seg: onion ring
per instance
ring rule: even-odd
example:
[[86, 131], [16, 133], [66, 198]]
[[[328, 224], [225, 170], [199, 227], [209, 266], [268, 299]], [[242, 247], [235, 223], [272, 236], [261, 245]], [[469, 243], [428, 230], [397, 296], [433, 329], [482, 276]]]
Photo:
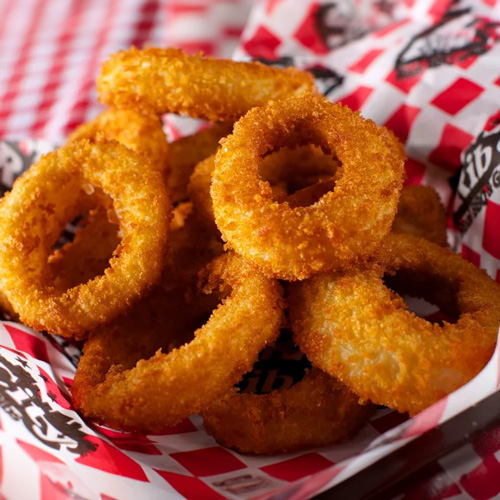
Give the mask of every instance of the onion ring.
[[[195, 340], [166, 354], [159, 351], [149, 359], [139, 361], [131, 370], [124, 370], [115, 364], [106, 371], [95, 367], [101, 357], [108, 355], [101, 349], [93, 350], [92, 345], [98, 345], [98, 340], [87, 343], [72, 389], [75, 406], [86, 416], [124, 430], [147, 432], [160, 432], [193, 413], [197, 413], [228, 391], [253, 365], [260, 351], [266, 344], [274, 342], [278, 334], [282, 318], [282, 291], [278, 282], [267, 278], [233, 253], [226, 253], [214, 261], [208, 268], [207, 282], [203, 291], [226, 293], [230, 290], [229, 295], [213, 313], [207, 323], [195, 332]], [[121, 347], [106, 343], [108, 352]], [[148, 400], [147, 405], [132, 402]]]
[[417, 185], [410, 185], [404, 187], [401, 192], [401, 196], [398, 205], [398, 210], [392, 226], [392, 231], [396, 233], [406, 233], [421, 237], [433, 242], [441, 246], [447, 246], [447, 237], [446, 230], [447, 226], [446, 213], [437, 193], [432, 187]]
[[[390, 229], [396, 210], [404, 172], [401, 152], [385, 129], [377, 127], [372, 121], [362, 119], [360, 115], [339, 104], [331, 104], [327, 99], [311, 95], [304, 95], [273, 102], [264, 107], [253, 109], [235, 125], [233, 134], [228, 137], [217, 154], [211, 188], [216, 224], [228, 245], [270, 276], [289, 280], [304, 279], [318, 272], [352, 265], [371, 256]], [[326, 153], [335, 153], [343, 166], [334, 191], [328, 193], [312, 206], [292, 208], [285, 203], [275, 203], [269, 183], [261, 182], [258, 171], [261, 158], [273, 149], [284, 146], [292, 146], [298, 143], [312, 143], [323, 148]]]
[[276, 99], [299, 93], [316, 91], [312, 74], [293, 68], [282, 69], [268, 66], [257, 62], [238, 62], [185, 54], [182, 50], [173, 48], [164, 49], [150, 48], [140, 50], [133, 48], [113, 54], [103, 65], [97, 81], [97, 90], [101, 102], [115, 108], [128, 109], [136, 109], [148, 114], [173, 113], [216, 121], [234, 122], [253, 107], [262, 105], [271, 99]]
[[232, 126], [227, 124], [216, 124], [194, 134], [183, 137], [170, 143], [169, 160], [170, 172], [167, 178], [167, 184], [171, 191], [173, 203], [188, 199], [187, 187], [190, 177], [197, 163], [215, 153], [218, 147], [220, 139], [228, 135], [232, 131]]
[[[278, 151], [267, 156], [262, 161], [259, 171], [260, 176], [271, 185], [274, 199], [279, 202], [287, 201], [292, 206], [300, 206], [294, 204], [296, 198], [298, 203], [316, 197], [315, 201], [334, 188], [334, 183], [322, 184], [327, 180], [332, 179], [339, 166], [338, 160], [324, 154], [320, 148], [307, 145], [295, 149], [283, 148]], [[199, 162], [196, 166], [189, 180], [188, 189], [188, 194], [196, 209], [197, 214], [204, 225], [213, 232], [219, 233], [216, 226], [210, 189], [213, 172], [215, 168], [215, 154]], [[287, 192], [301, 189], [292, 195]], [[305, 188], [309, 183], [314, 185]], [[320, 187], [315, 183], [322, 183]]]
[[131, 110], [106, 110], [92, 121], [78, 127], [68, 138], [68, 143], [83, 139], [98, 142], [115, 140], [132, 150], [145, 156], [150, 162], [153, 168], [162, 172], [166, 171], [168, 166], [168, 145], [161, 120], [156, 117], [146, 116]]
[[[376, 256], [377, 263], [367, 269], [353, 270], [315, 277], [310, 280], [290, 285], [290, 312], [295, 341], [315, 366], [338, 378], [362, 398], [391, 407], [401, 412], [417, 413], [464, 384], [476, 375], [489, 360], [495, 347], [500, 319], [500, 288], [487, 274], [451, 251], [415, 236], [390, 233]], [[433, 324], [409, 312], [403, 300], [383, 284], [382, 275], [395, 272], [408, 293], [426, 298], [437, 305], [450, 316], [459, 316], [456, 324]]]
[[360, 429], [366, 422], [373, 412], [374, 407], [370, 405], [361, 406], [358, 402], [358, 397], [343, 384], [320, 370], [312, 368], [303, 379], [288, 389], [279, 389], [266, 394], [241, 394], [234, 388], [202, 413], [205, 430], [223, 446], [231, 448], [241, 453], [260, 454], [277, 454], [294, 452], [306, 448], [322, 446], [345, 441]]
[[[82, 139], [45, 156], [16, 182], [11, 192], [5, 195], [0, 206], [0, 228], [4, 236], [0, 242], [0, 286], [22, 321], [33, 328], [67, 336], [83, 337], [85, 333], [100, 324], [111, 320], [126, 309], [160, 278], [163, 259], [166, 249], [169, 215], [171, 208], [167, 191], [160, 173], [144, 167], [144, 159], [116, 142], [94, 144]], [[123, 238], [105, 273], [89, 282], [61, 292], [48, 283], [47, 261], [53, 245], [66, 224], [80, 212], [82, 200], [88, 198], [86, 191], [101, 190], [113, 200]]]

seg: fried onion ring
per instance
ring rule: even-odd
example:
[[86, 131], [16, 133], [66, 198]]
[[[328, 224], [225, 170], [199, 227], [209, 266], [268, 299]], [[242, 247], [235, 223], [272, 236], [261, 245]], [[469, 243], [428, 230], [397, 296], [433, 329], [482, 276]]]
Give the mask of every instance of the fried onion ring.
[[236, 450], [241, 453], [260, 454], [273, 454], [288, 453], [311, 447], [323, 446], [345, 441], [360, 429], [372, 414], [374, 409], [372, 405], [362, 405], [358, 403], [359, 398], [343, 384], [320, 370], [314, 368], [306, 374], [305, 378], [288, 389], [279, 389], [266, 394], [241, 394], [234, 388], [202, 413], [205, 430], [222, 445]]
[[421, 237], [433, 242], [441, 246], [447, 246], [447, 236], [446, 231], [447, 225], [445, 208], [441, 203], [438, 195], [434, 189], [428, 186], [414, 185], [404, 186], [401, 192], [401, 196], [398, 205], [398, 210], [392, 226], [392, 231], [396, 233], [406, 233]]
[[232, 131], [232, 126], [227, 124], [216, 124], [194, 134], [183, 137], [170, 143], [169, 159], [170, 171], [167, 180], [167, 184], [171, 191], [173, 204], [174, 203], [187, 199], [188, 195], [187, 190], [189, 179], [193, 172], [196, 165], [203, 160], [216, 152], [220, 139], [228, 135]]
[[238, 62], [185, 54], [182, 50], [173, 48], [164, 49], [150, 48], [140, 50], [133, 48], [113, 54], [103, 65], [97, 81], [97, 89], [100, 101], [112, 107], [124, 109], [136, 109], [149, 114], [173, 113], [216, 121], [234, 122], [253, 107], [262, 105], [271, 99], [277, 99], [307, 91], [315, 91], [315, 84], [312, 74], [293, 68], [282, 69], [268, 66], [257, 62]]
[[[160, 173], [144, 167], [144, 159], [116, 142], [90, 144], [86, 139], [71, 144], [45, 156], [20, 178], [16, 182], [11, 192], [6, 194], [0, 205], [0, 227], [3, 237], [0, 243], [0, 286], [23, 322], [36, 329], [80, 338], [98, 325], [111, 320], [126, 309], [160, 278], [166, 245], [171, 207], [167, 191]], [[89, 191], [101, 191], [112, 199], [122, 235], [121, 243], [104, 274], [84, 284], [62, 291], [50, 283], [47, 261], [53, 246], [66, 224], [79, 214]]]
[[[500, 288], [487, 274], [451, 251], [415, 236], [390, 233], [376, 256], [377, 263], [365, 269], [353, 270], [315, 277], [310, 280], [290, 285], [290, 314], [296, 343], [315, 366], [338, 378], [362, 398], [391, 407], [401, 412], [417, 413], [469, 381], [483, 368], [492, 355], [496, 342], [500, 320]], [[421, 296], [437, 305], [450, 317], [458, 317], [456, 323], [433, 324], [408, 311], [403, 299], [388, 288], [382, 280], [384, 273], [391, 279], [399, 278], [399, 283], [409, 295]]]
[[[115, 336], [118, 344], [105, 342], [104, 348], [98, 337], [107, 333], [93, 335], [87, 344], [72, 389], [75, 406], [86, 416], [124, 430], [147, 432], [160, 432], [193, 413], [198, 413], [229, 390], [253, 365], [262, 349], [269, 343], [274, 342], [278, 334], [282, 318], [282, 291], [278, 282], [264, 277], [261, 273], [232, 253], [226, 253], [214, 261], [208, 268], [206, 277], [207, 281], [203, 289], [207, 293], [215, 292], [229, 294], [212, 314], [206, 324], [195, 332], [194, 340], [166, 354], [159, 351], [150, 358], [139, 361], [133, 368], [127, 370], [117, 365], [109, 366], [109, 362], [101, 363], [101, 359], [109, 359], [109, 353], [120, 348], [120, 336]], [[140, 404], [139, 401], [148, 401], [147, 405]]]
[[[339, 167], [339, 162], [331, 156], [325, 155], [320, 148], [308, 145], [293, 149], [289, 148], [283, 148], [278, 151], [267, 156], [263, 159], [259, 169], [260, 176], [272, 186], [274, 200], [281, 202], [288, 201], [293, 208], [295, 202], [305, 201], [317, 196], [316, 200], [334, 188], [334, 183], [323, 184], [324, 180], [331, 180]], [[215, 222], [212, 199], [210, 193], [213, 172], [215, 168], [215, 155], [211, 155], [197, 164], [189, 180], [188, 189], [188, 194], [196, 209], [198, 216], [208, 229], [218, 232]], [[293, 195], [288, 195], [288, 191], [293, 191], [300, 189]], [[321, 187], [317, 186], [316, 183], [322, 183]], [[304, 187], [313, 184], [308, 188]]]
[[150, 162], [153, 168], [162, 172], [167, 170], [168, 164], [168, 143], [163, 130], [162, 122], [156, 117], [143, 115], [132, 110], [116, 110], [112, 109], [103, 112], [91, 122], [79, 126], [68, 138], [68, 142], [86, 139], [97, 142], [115, 140], [132, 150], [145, 156]]
[[[225, 141], [216, 156], [211, 188], [216, 224], [228, 245], [270, 276], [289, 280], [304, 279], [318, 272], [351, 265], [372, 255], [392, 225], [403, 180], [403, 158], [391, 135], [384, 129], [339, 104], [331, 104], [327, 99], [311, 95], [304, 95], [273, 102], [264, 107], [253, 109], [235, 125], [233, 133]], [[311, 143], [321, 147], [328, 154], [336, 154], [342, 165], [334, 191], [328, 192], [313, 206], [292, 208], [288, 204], [274, 202], [271, 186], [259, 178], [258, 171], [262, 157], [274, 149], [302, 143]]]

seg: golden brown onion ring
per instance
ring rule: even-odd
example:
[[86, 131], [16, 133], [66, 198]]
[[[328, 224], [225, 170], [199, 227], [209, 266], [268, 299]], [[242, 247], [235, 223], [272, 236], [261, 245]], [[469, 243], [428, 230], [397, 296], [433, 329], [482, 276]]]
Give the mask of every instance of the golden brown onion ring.
[[232, 129], [232, 125], [226, 124], [215, 124], [194, 134], [183, 137], [170, 143], [169, 160], [170, 172], [167, 179], [167, 184], [171, 191], [173, 204], [188, 198], [187, 189], [189, 179], [197, 163], [215, 153], [219, 145], [220, 139], [228, 135]]
[[161, 120], [157, 117], [144, 115], [132, 110], [118, 110], [112, 109], [103, 112], [91, 122], [79, 126], [68, 138], [68, 142], [73, 142], [82, 139], [99, 142], [115, 140], [132, 150], [144, 155], [150, 162], [153, 169], [163, 172], [168, 170], [168, 144]]
[[[296, 194], [300, 199], [316, 195], [318, 199], [329, 190], [333, 189], [334, 184], [323, 185], [317, 188], [315, 184], [333, 177], [339, 166], [338, 160], [324, 154], [320, 148], [307, 145], [295, 149], [284, 148], [265, 157], [260, 165], [259, 174], [264, 180], [270, 183], [273, 192], [273, 196], [276, 201], [287, 201], [293, 206], [291, 200], [294, 196], [287, 193], [299, 189], [304, 192], [300, 195]], [[198, 163], [190, 178], [188, 186], [188, 194], [196, 209], [197, 214], [202, 222], [210, 230], [218, 233], [214, 216], [212, 199], [210, 193], [213, 172], [215, 167], [215, 154]], [[311, 190], [304, 187], [312, 183]]]
[[[0, 229], [3, 237], [0, 243], [0, 285], [22, 321], [33, 328], [67, 336], [83, 337], [88, 330], [112, 319], [125, 310], [147, 290], [159, 280], [165, 253], [171, 207], [168, 194], [160, 173], [144, 167], [144, 159], [116, 142], [93, 144], [83, 140], [69, 145], [45, 156], [20, 178], [16, 182], [11, 192], [3, 198], [0, 207]], [[122, 241], [104, 274], [88, 282], [61, 292], [50, 283], [47, 261], [53, 246], [67, 223], [76, 217], [89, 197], [86, 192], [101, 191], [113, 200], [113, 206], [118, 217]]]
[[[265, 107], [253, 109], [235, 125], [233, 134], [226, 139], [216, 156], [211, 188], [216, 224], [229, 246], [263, 270], [267, 275], [289, 280], [304, 279], [318, 272], [352, 265], [371, 256], [391, 227], [403, 181], [403, 159], [400, 148], [396, 147], [392, 136], [384, 129], [347, 108], [314, 95], [303, 95], [285, 100], [272, 102]], [[335, 189], [326, 194], [312, 206], [292, 208], [288, 204], [275, 202], [270, 184], [261, 180], [258, 174], [261, 158], [275, 148], [311, 143], [321, 147], [327, 154], [336, 154], [342, 165]]]
[[[166, 354], [159, 351], [150, 358], [139, 361], [133, 368], [126, 370], [121, 366], [105, 364], [110, 369], [94, 368], [102, 358], [108, 355], [103, 349], [112, 352], [119, 347], [113, 342], [106, 341], [99, 346], [98, 333], [89, 340], [72, 388], [75, 406], [86, 416], [120, 429], [147, 432], [160, 432], [193, 413], [197, 413], [228, 391], [253, 365], [262, 349], [277, 338], [282, 318], [282, 291], [278, 282], [267, 278], [233, 253], [226, 253], [214, 261], [208, 268], [204, 292], [229, 294], [212, 314], [206, 324], [196, 331], [194, 340]], [[121, 336], [116, 336], [116, 342], [120, 341]]]
[[447, 246], [447, 236], [446, 231], [447, 225], [445, 209], [441, 203], [438, 195], [434, 189], [428, 186], [412, 185], [404, 187], [401, 192], [401, 196], [398, 205], [398, 210], [392, 226], [392, 231], [396, 233], [407, 233], [424, 238], [437, 244], [443, 246]]
[[[469, 381], [485, 366], [494, 351], [500, 320], [500, 288], [487, 274], [447, 249], [411, 235], [401, 235], [390, 233], [376, 256], [378, 263], [365, 269], [358, 269], [318, 276], [301, 283], [295, 283], [290, 286], [290, 314], [296, 343], [315, 366], [340, 379], [360, 397], [413, 415]], [[384, 272], [390, 281], [403, 286], [403, 291], [411, 295], [421, 296], [435, 304], [450, 317], [458, 317], [456, 323], [433, 324], [408, 311], [403, 299], [390, 290], [382, 280]]]
[[303, 379], [288, 389], [276, 390], [266, 394], [250, 394], [238, 393], [236, 388], [231, 389], [226, 395], [202, 412], [205, 430], [216, 439], [218, 443], [242, 453], [257, 454], [269, 454], [290, 453], [301, 449], [327, 445], [347, 440], [364, 425], [375, 409], [372, 405], [362, 405], [358, 403], [359, 398], [343, 384], [320, 370], [313, 368]]
[[149, 114], [173, 113], [216, 121], [233, 122], [255, 106], [261, 106], [271, 99], [277, 99], [307, 91], [315, 91], [315, 84], [312, 74], [293, 68], [280, 69], [255, 62], [239, 62], [209, 58], [198, 55], [190, 56], [175, 48], [162, 49], [150, 48], [140, 50], [133, 48], [113, 54], [103, 65], [97, 81], [97, 89], [100, 101], [112, 107], [124, 109], [136, 109]]

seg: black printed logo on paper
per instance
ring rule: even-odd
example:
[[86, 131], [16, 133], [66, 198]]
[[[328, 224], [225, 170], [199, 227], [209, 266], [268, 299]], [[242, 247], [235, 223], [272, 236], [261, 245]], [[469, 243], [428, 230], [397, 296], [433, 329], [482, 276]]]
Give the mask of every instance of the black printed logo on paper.
[[242, 379], [237, 385], [240, 391], [246, 393], [265, 394], [275, 390], [284, 389], [288, 389], [303, 379], [306, 373], [312, 366], [308, 359], [293, 342], [292, 332], [288, 330], [283, 330], [280, 335], [274, 346], [265, 348], [259, 355], [259, 359], [255, 364], [251, 372], [244, 375]]
[[453, 221], [458, 230], [463, 233], [469, 228], [476, 217], [487, 204], [489, 199], [496, 190], [500, 188], [500, 126], [492, 131], [483, 131], [462, 154], [462, 166], [456, 192], [459, 202], [453, 214]]
[[47, 446], [57, 450], [64, 448], [73, 454], [83, 455], [96, 450], [96, 446], [85, 439], [86, 435], [82, 430], [80, 423], [63, 413], [56, 411], [46, 402], [42, 401], [36, 379], [32, 376], [31, 370], [26, 361], [20, 357], [16, 358], [15, 362], [11, 362], [0, 355], [0, 406], [12, 419], [22, 422], [30, 433]]
[[470, 14], [471, 8], [447, 12], [443, 17], [442, 20], [411, 39], [396, 60], [395, 67], [399, 79], [416, 76], [429, 68], [434, 68], [443, 65], [456, 65], [465, 62], [471, 58], [479, 56], [489, 51], [498, 40], [500, 36], [500, 23], [479, 17], [472, 18]]
[[[328, 96], [331, 92], [342, 84], [344, 80], [343, 76], [328, 68], [317, 64], [300, 68], [311, 73], [312, 73], [315, 79], [318, 89], [323, 95]], [[281, 68], [294, 67], [294, 58], [287, 56], [275, 59], [258, 58], [255, 60], [267, 65]]]
[[35, 151], [25, 155], [17, 143], [6, 141], [0, 141], [0, 195], [3, 195], [6, 191], [10, 190], [14, 182], [24, 171], [28, 169], [33, 162], [36, 155]]

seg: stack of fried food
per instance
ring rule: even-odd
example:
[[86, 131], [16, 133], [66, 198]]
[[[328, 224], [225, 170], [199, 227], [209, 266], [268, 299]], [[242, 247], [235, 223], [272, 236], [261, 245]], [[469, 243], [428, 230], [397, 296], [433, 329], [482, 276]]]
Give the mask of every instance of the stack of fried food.
[[[414, 415], [473, 378], [484, 366], [494, 350], [500, 318], [500, 290], [489, 277], [446, 247], [446, 217], [437, 195], [430, 187], [403, 186], [405, 152], [393, 133], [339, 104], [332, 104], [317, 93], [312, 76], [304, 71], [185, 55], [177, 49], [132, 49], [115, 54], [104, 64], [96, 85], [101, 100], [109, 109], [74, 132], [65, 146], [45, 156], [18, 180], [0, 204], [0, 285], [3, 306], [12, 315], [33, 328], [86, 341], [72, 389], [73, 404], [84, 416], [121, 430], [159, 433], [192, 414], [202, 414], [206, 430], [222, 444], [245, 453], [280, 453], [347, 440], [369, 419], [377, 403]], [[302, 380], [291, 386], [261, 394], [241, 392], [235, 385], [251, 370], [263, 349], [274, 345], [284, 327], [293, 331], [293, 340], [313, 365]], [[210, 120], [214, 124], [198, 133], [167, 144], [160, 116], [168, 112]], [[449, 320], [434, 324], [410, 312], [401, 295], [420, 296], [437, 305]], [[72, 242], [56, 249], [56, 243], [66, 224], [79, 216], [80, 224]]]

